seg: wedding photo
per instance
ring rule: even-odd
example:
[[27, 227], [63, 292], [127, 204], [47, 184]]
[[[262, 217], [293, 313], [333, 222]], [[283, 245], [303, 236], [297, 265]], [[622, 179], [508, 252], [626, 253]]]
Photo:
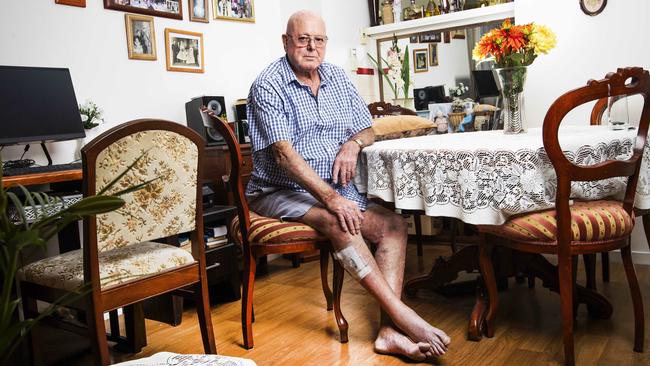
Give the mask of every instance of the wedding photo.
[[189, 13], [190, 17], [190, 21], [209, 23], [208, 8], [208, 0], [189, 0], [189, 7], [190, 11]]
[[201, 33], [190, 32], [178, 30], [165, 29], [165, 38], [167, 61], [167, 70], [172, 71], [194, 72], [203, 73], [203, 37]]
[[213, 0], [213, 13], [215, 19], [222, 19], [240, 21], [251, 22], [255, 21], [254, 7], [253, 0]]
[[128, 54], [130, 59], [149, 60], [156, 60], [155, 35], [153, 17], [140, 15], [126, 14], [125, 16], [127, 39]]

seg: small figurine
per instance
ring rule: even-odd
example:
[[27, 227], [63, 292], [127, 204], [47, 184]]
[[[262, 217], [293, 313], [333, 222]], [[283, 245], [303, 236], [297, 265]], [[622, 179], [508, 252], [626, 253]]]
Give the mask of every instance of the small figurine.
[[442, 134], [447, 133], [448, 131], [449, 123], [447, 119], [442, 113], [440, 110], [438, 110], [435, 117], [434, 121], [437, 125], [437, 133]]

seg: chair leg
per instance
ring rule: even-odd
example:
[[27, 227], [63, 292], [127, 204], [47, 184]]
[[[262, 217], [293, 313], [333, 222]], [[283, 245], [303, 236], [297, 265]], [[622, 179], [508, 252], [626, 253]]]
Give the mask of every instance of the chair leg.
[[[29, 352], [29, 359], [30, 365], [35, 365], [40, 364], [40, 360], [38, 358], [39, 353], [34, 349], [36, 342], [34, 338], [34, 332], [38, 326], [37, 322], [34, 327], [26, 334], [25, 338], [26, 346]], [[24, 317], [27, 318], [35, 318], [38, 316], [37, 309], [37, 303], [35, 299], [27, 296], [23, 296], [22, 301]]]
[[244, 343], [244, 348], [249, 349], [254, 347], [252, 327], [253, 303], [253, 293], [256, 268], [256, 260], [251, 253], [244, 253], [244, 267], [243, 271], [244, 273], [242, 297], [242, 309], [241, 313], [242, 321], [242, 327]]
[[334, 305], [334, 309], [336, 321], [340, 332], [340, 343], [348, 343], [348, 324], [342, 313], [340, 303], [341, 296], [344, 276], [344, 270], [342, 266], [336, 259], [332, 258], [333, 260], [333, 271]]
[[421, 218], [419, 214], [413, 214], [415, 228], [416, 236], [417, 256], [419, 257], [423, 256], [422, 237], [422, 233]]
[[208, 288], [207, 279], [207, 274], [204, 266], [200, 266], [200, 275], [199, 282], [194, 285], [194, 294], [202, 339], [205, 354], [217, 354], [217, 350], [215, 340], [212, 323]]
[[561, 253], [558, 257], [558, 262], [559, 285], [561, 301], [562, 323], [564, 347], [564, 355], [565, 365], [575, 365], [573, 330], [573, 322], [574, 318], [573, 299], [574, 286], [573, 279], [573, 262], [571, 254], [562, 255]]
[[585, 267], [586, 277], [586, 287], [591, 290], [597, 290], [596, 279], [596, 254], [584, 254], [583, 259]]
[[609, 282], [610, 278], [609, 269], [609, 253], [604, 251], [601, 255], [602, 276], [603, 283], [604, 282]]
[[320, 249], [320, 264], [321, 280], [323, 292], [325, 297], [328, 311], [333, 309], [333, 296], [329, 286], [328, 279], [328, 271], [329, 253], [329, 249]]
[[457, 219], [453, 218], [450, 218], [451, 221], [450, 224], [451, 237], [450, 242], [452, 253], [456, 253], [457, 249], [456, 245], [457, 235]]
[[97, 304], [95, 299], [93, 299], [94, 294], [90, 293], [86, 298], [87, 305], [85, 311], [94, 363], [97, 365], [108, 366], [110, 363], [108, 348], [108, 343], [106, 337], [106, 332], [103, 315], [103, 311]]
[[493, 247], [492, 244], [487, 243], [486, 235], [482, 234], [480, 243], [479, 244], [479, 265], [488, 294], [488, 298], [489, 302], [487, 315], [485, 319], [485, 333], [488, 338], [492, 338], [494, 335], [494, 321], [498, 307], [498, 294], [494, 270], [491, 256]]
[[621, 254], [626, 275], [631, 293], [633, 304], [635, 320], [634, 345], [634, 352], [643, 352], [644, 338], [644, 312], [642, 298], [631, 255], [631, 247], [629, 243], [626, 247], [621, 248]]

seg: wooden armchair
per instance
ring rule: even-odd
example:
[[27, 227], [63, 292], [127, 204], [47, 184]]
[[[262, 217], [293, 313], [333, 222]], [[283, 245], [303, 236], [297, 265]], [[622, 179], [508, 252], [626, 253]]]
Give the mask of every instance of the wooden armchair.
[[337, 260], [333, 260], [333, 281], [334, 295], [330, 290], [327, 280], [328, 256], [333, 252], [329, 240], [309, 226], [298, 222], [284, 222], [276, 219], [260, 216], [249, 210], [249, 206], [245, 197], [241, 174], [243, 167], [243, 162], [238, 140], [226, 122], [204, 108], [201, 112], [206, 124], [215, 128], [224, 138], [229, 148], [231, 163], [231, 172], [224, 180], [230, 185], [230, 190], [233, 194], [238, 214], [230, 225], [230, 232], [236, 242], [242, 246], [244, 266], [243, 270], [242, 319], [242, 329], [245, 348], [249, 349], [254, 347], [252, 326], [253, 318], [253, 295], [257, 258], [271, 254], [288, 254], [320, 250], [321, 280], [328, 310], [334, 309], [336, 319], [340, 334], [340, 340], [342, 344], [348, 341], [348, 324], [341, 312], [340, 299], [344, 275], [344, 270]]
[[[52, 302], [86, 284], [90, 284], [90, 292], [79, 301], [70, 305], [85, 312], [87, 327], [76, 327], [69, 323], [59, 324], [62, 328], [90, 336], [95, 364], [106, 365], [110, 363], [103, 313], [188, 286], [192, 286], [198, 314], [203, 346], [206, 353], [216, 353], [208, 296], [203, 234], [202, 197], [202, 163], [205, 142], [196, 132], [177, 123], [159, 120], [137, 120], [117, 126], [99, 136], [82, 149], [83, 189], [84, 196], [93, 196], [134, 162], [134, 167], [111, 189], [117, 191], [156, 178], [146, 188], [122, 196], [126, 203], [120, 210], [84, 219], [84, 248], [31, 263], [22, 268], [20, 285], [25, 315], [38, 316], [36, 300]], [[191, 252], [174, 246], [152, 241], [185, 232], [191, 232]], [[36, 351], [32, 339], [32, 355]]]
[[[633, 207], [640, 167], [650, 121], [650, 73], [640, 68], [625, 68], [609, 74], [602, 80], [590, 80], [586, 86], [568, 92], [561, 96], [551, 105], [544, 120], [543, 131], [544, 146], [557, 175], [557, 188], [555, 208], [511, 217], [507, 222], [500, 226], [478, 226], [482, 239], [479, 262], [488, 292], [489, 302], [485, 331], [488, 337], [494, 336], [494, 320], [498, 306], [497, 291], [491, 256], [492, 245], [507, 246], [518, 251], [557, 255], [563, 331], [565, 364], [573, 365], [575, 361], [573, 335], [575, 273], [577, 254], [591, 254], [620, 249], [626, 274], [632, 297], [635, 319], [634, 351], [642, 352], [644, 340], [644, 315], [641, 295], [632, 260], [629, 237], [634, 225], [634, 211]], [[612, 160], [589, 166], [577, 166], [566, 158], [558, 141], [558, 130], [563, 118], [573, 109], [585, 103], [605, 97], [619, 95], [623, 96], [639, 94], [645, 98], [633, 154], [629, 160]], [[592, 201], [578, 201], [571, 203], [571, 182], [576, 181], [594, 181], [621, 176], [628, 177], [627, 188], [622, 202], [611, 199]]]

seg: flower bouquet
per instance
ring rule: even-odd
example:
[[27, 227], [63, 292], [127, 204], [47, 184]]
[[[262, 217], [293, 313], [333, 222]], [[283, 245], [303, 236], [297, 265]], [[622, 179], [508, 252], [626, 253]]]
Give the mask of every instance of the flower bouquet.
[[518, 133], [524, 131], [523, 89], [526, 77], [526, 67], [533, 63], [538, 55], [548, 53], [557, 43], [555, 34], [547, 27], [533, 23], [521, 25], [512, 25], [509, 20], [503, 21], [502, 28], [494, 29], [484, 35], [476, 45], [473, 51], [473, 59], [480, 62], [489, 61], [495, 62], [501, 84], [504, 104], [504, 133]]
[[79, 112], [85, 129], [91, 129], [98, 126], [100, 122], [103, 122], [103, 110], [96, 105], [93, 101], [87, 100], [83, 105], [79, 105]]

